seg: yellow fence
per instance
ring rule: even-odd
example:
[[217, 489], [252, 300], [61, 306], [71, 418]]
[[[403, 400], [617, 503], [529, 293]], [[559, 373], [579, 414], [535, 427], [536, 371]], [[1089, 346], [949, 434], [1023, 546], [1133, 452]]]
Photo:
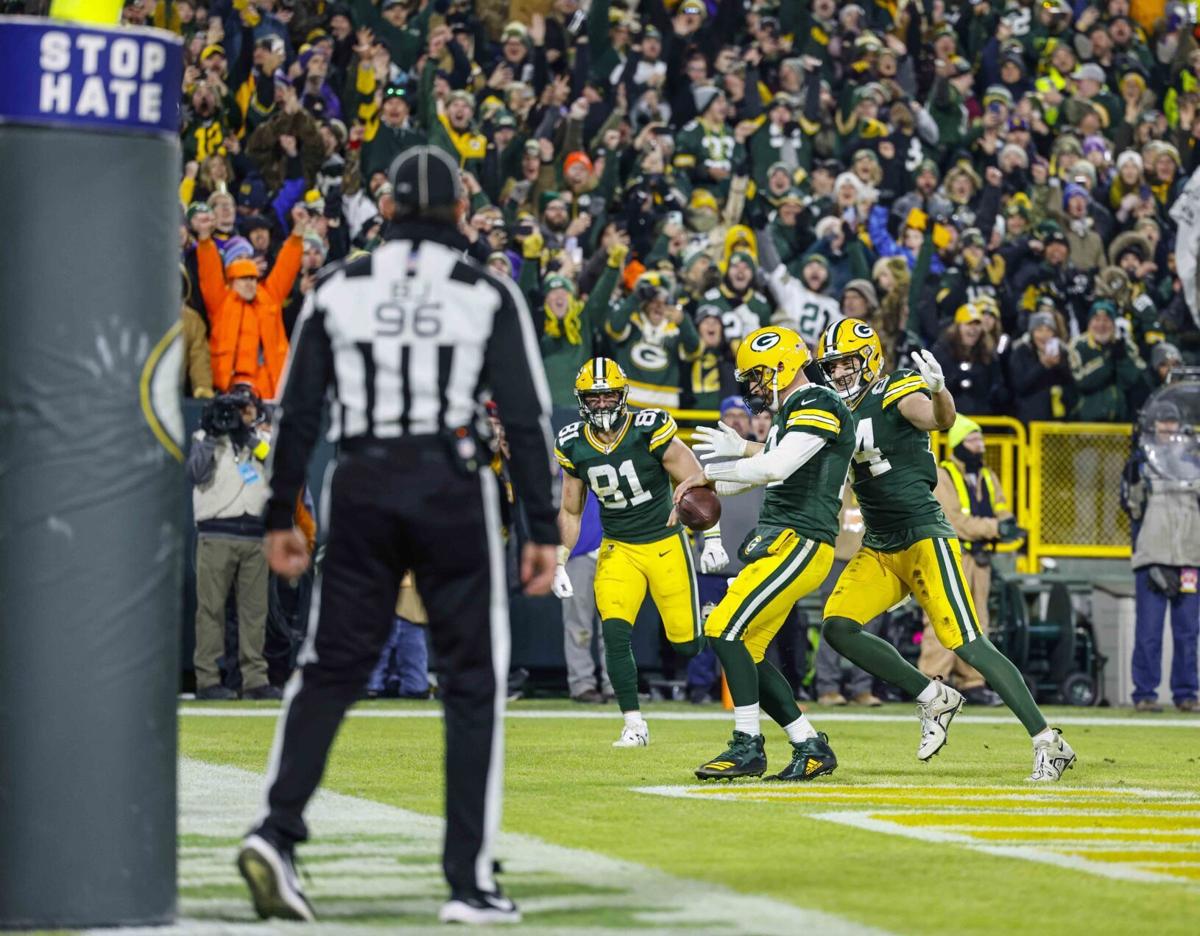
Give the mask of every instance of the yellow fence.
[[1031, 519], [1028, 553], [1033, 572], [1042, 556], [1105, 558], [1126, 558], [1131, 554], [1129, 521], [1119, 504], [1120, 476], [1130, 451], [1130, 425], [1051, 423], [1033, 423], [1030, 427], [1028, 458]]
[[[1130, 451], [1130, 425], [1042, 422], [1025, 425], [1009, 417], [973, 417], [985, 431], [985, 464], [997, 474], [1019, 524], [1030, 532], [1019, 567], [1026, 572], [1039, 572], [1042, 557], [1127, 558], [1131, 553], [1129, 520], [1119, 505], [1120, 474]], [[690, 443], [693, 426], [718, 422], [717, 411], [673, 410], [682, 438]], [[947, 456], [944, 434], [932, 433], [932, 448], [939, 461]]]

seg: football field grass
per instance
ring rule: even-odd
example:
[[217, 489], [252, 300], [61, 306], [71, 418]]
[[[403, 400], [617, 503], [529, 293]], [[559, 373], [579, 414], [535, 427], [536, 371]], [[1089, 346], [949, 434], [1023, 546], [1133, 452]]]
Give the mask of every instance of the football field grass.
[[[810, 708], [814, 725], [827, 732], [841, 763], [834, 775], [806, 785], [699, 784], [690, 770], [722, 749], [733, 725], [719, 709], [664, 704], [646, 708], [652, 743], [645, 749], [613, 750], [620, 723], [614, 709], [519, 701], [509, 708], [504, 834], [495, 852], [505, 867], [501, 882], [525, 911], [525, 928], [542, 933], [919, 933], [1004, 934], [1025, 932], [1159, 934], [1200, 932], [1200, 719], [1063, 708], [1046, 713], [1077, 749], [1080, 763], [1056, 786], [1026, 784], [1032, 760], [1028, 738], [1003, 709], [969, 709], [955, 721], [947, 747], [928, 765], [915, 760], [918, 726], [911, 705], [864, 712]], [[441, 723], [433, 704], [373, 703], [357, 707], [338, 737], [321, 796], [310, 811], [313, 841], [299, 852], [311, 877], [310, 896], [330, 932], [430, 932], [445, 889], [440, 877]], [[261, 780], [275, 724], [273, 707], [185, 705], [181, 717], [181, 914], [192, 931], [261, 933], [232, 863], [235, 844], [261, 804]], [[790, 749], [773, 724], [766, 731], [771, 768], [783, 767]]]

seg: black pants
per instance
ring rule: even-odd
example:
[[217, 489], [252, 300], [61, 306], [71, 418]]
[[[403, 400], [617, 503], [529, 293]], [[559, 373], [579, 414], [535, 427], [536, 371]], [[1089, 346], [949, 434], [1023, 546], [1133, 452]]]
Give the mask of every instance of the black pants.
[[[360, 695], [390, 633], [401, 577], [411, 567], [429, 615], [431, 636], [440, 666], [439, 686], [445, 709], [447, 827], [442, 867], [454, 893], [493, 889], [491, 845], [499, 824], [502, 792], [503, 724], [510, 640], [496, 478], [488, 471], [467, 477], [457, 471], [437, 440], [411, 440], [402, 444], [372, 446], [339, 456], [329, 491], [328, 537], [323, 566], [316, 582], [307, 638], [285, 696], [270, 763], [267, 817], [260, 832], [286, 846], [307, 839], [302, 813], [320, 781], [331, 745], [347, 708]], [[397, 736], [396, 756], [422, 757]]]

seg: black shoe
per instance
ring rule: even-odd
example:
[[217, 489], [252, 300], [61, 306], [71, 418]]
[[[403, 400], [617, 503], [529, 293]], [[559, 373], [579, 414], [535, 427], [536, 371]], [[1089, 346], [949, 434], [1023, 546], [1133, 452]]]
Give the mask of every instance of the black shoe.
[[221, 685], [215, 685], [197, 689], [195, 694], [198, 701], [231, 701], [237, 699], [237, 694], [233, 691]]
[[753, 736], [743, 732], [734, 731], [728, 748], [719, 755], [695, 770], [696, 777], [701, 780], [714, 779], [729, 779], [748, 776], [759, 777], [766, 771], [767, 761], [764, 750], [764, 738], [761, 734]]
[[451, 898], [443, 905], [439, 913], [439, 921], [443, 923], [456, 923], [481, 925], [496, 924], [513, 924], [521, 922], [522, 918], [520, 911], [512, 900], [504, 896], [497, 887], [496, 892], [485, 892], [479, 891], [467, 894], [452, 894]]
[[315, 914], [300, 886], [291, 850], [280, 848], [259, 833], [252, 833], [243, 840], [237, 859], [237, 866], [250, 891], [257, 915], [264, 920], [271, 917], [309, 922], [315, 921]]
[[584, 704], [604, 704], [604, 698], [601, 692], [593, 687], [571, 696], [572, 701]]
[[989, 707], [998, 707], [1004, 704], [1002, 699], [996, 692], [985, 686], [978, 686], [967, 690], [963, 690], [962, 694], [968, 703], [975, 705], [979, 705]]
[[798, 743], [792, 742], [793, 752], [792, 759], [788, 766], [778, 774], [765, 778], [769, 781], [807, 781], [833, 772], [837, 765], [837, 758], [828, 744], [828, 736], [824, 733], [820, 733], [814, 738], [810, 738]]
[[267, 684], [250, 689], [245, 690], [243, 694], [243, 699], [256, 701], [265, 700], [281, 700], [283, 696], [282, 691], [278, 688]]

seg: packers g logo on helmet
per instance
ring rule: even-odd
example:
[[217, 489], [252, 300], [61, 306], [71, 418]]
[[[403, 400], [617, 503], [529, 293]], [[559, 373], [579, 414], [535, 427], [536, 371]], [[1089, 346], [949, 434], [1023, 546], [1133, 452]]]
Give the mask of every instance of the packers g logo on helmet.
[[[628, 392], [628, 379], [619, 365], [610, 358], [596, 357], [585, 363], [578, 372], [574, 383], [575, 395], [579, 405], [580, 416], [590, 425], [603, 431], [611, 431], [625, 415]], [[618, 393], [618, 400], [614, 406], [597, 408], [598, 393]]]
[[[793, 330], [782, 326], [767, 326], [750, 332], [739, 346], [736, 356], [736, 379], [741, 383], [749, 383], [749, 391], [743, 398], [753, 412], [761, 412], [769, 406], [777, 410], [779, 392], [788, 386], [812, 358], [801, 336]], [[772, 396], [768, 402], [768, 392]]]
[[[864, 322], [850, 319], [843, 319], [827, 328], [819, 341], [817, 359], [828, 384], [833, 389], [849, 404], [857, 401], [881, 374], [884, 362], [881, 342], [872, 328]], [[851, 371], [842, 374], [836, 365], [845, 361], [850, 361], [855, 365]], [[839, 370], [838, 377], [834, 377], [832, 371]]]

